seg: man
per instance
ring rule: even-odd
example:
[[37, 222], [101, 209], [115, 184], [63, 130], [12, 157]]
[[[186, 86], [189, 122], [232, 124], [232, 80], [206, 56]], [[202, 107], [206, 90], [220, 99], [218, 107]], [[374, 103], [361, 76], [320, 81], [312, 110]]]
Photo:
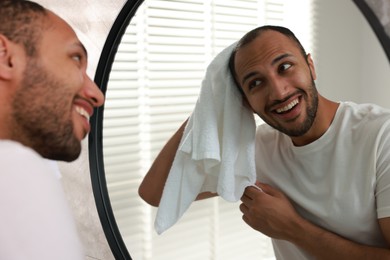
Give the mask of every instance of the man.
[[245, 222], [255, 229], [273, 238], [275, 253], [281, 259], [390, 259], [389, 244], [390, 239], [389, 180], [388, 160], [390, 155], [389, 138], [390, 112], [372, 105], [358, 105], [351, 103], [336, 103], [326, 99], [318, 93], [314, 83], [316, 75], [311, 55], [306, 55], [295, 36], [284, 28], [272, 27], [263, 27], [248, 33], [240, 42], [236, 51], [232, 56], [232, 66], [237, 84], [242, 90], [252, 110], [267, 123], [258, 128], [256, 139], [256, 170], [258, 180], [268, 184], [259, 184], [264, 193], [252, 188], [247, 188], [240, 207]]
[[[250, 108], [267, 123], [258, 127], [256, 135], [256, 169], [259, 189], [252, 187], [246, 188], [240, 208], [243, 214], [243, 219], [248, 225], [272, 238], [276, 259], [390, 259], [389, 243], [390, 239], [390, 172], [389, 164], [390, 152], [390, 112], [374, 105], [359, 105], [347, 102], [336, 103], [325, 98], [318, 93], [314, 82], [316, 75], [313, 61], [310, 54], [306, 54], [303, 48], [292, 32], [285, 28], [273, 26], [264, 26], [251, 31], [241, 39], [232, 55], [230, 66], [236, 82]], [[153, 164], [140, 187], [140, 196], [153, 205], [158, 205], [165, 180], [183, 131], [184, 124], [165, 146]], [[212, 194], [200, 194], [201, 198]]]
[[86, 50], [70, 26], [63, 20], [52, 12], [33, 2], [18, 0], [0, 0], [0, 166], [0, 204], [2, 208], [0, 219], [0, 259], [85, 259], [82, 247], [68, 206], [59, 181], [52, 169], [44, 158], [55, 160], [72, 161], [79, 156], [81, 149], [81, 141], [88, 133], [90, 129], [89, 120], [94, 108], [103, 104], [104, 97], [100, 90], [86, 74], [87, 60]]

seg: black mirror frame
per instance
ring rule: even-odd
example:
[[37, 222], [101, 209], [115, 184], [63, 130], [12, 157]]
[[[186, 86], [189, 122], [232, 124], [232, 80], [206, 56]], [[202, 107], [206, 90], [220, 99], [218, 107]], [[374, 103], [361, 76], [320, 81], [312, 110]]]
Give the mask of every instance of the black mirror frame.
[[[107, 240], [111, 250], [116, 260], [130, 260], [132, 259], [123, 240], [115, 219], [109, 198], [105, 176], [103, 154], [103, 142], [102, 137], [104, 105], [94, 110], [94, 115], [90, 118], [91, 130], [89, 137], [89, 160], [91, 176], [92, 188], [99, 217]], [[119, 45], [127, 27], [138, 8], [142, 4], [143, 0], [128, 0], [125, 4], [114, 22], [112, 27], [108, 35], [100, 57], [95, 75], [94, 81], [105, 95], [110, 74], [113, 62]]]
[[376, 35], [382, 46], [390, 62], [390, 35], [387, 35], [384, 28], [379, 19], [372, 9], [369, 6], [366, 1], [367, 0], [352, 0], [357, 6], [360, 10], [370, 25]]
[[[92, 186], [99, 217], [106, 237], [115, 259], [120, 260], [130, 260], [132, 259], [121, 236], [112, 209], [108, 193], [105, 176], [103, 153], [103, 142], [102, 138], [103, 120], [104, 105], [95, 110], [93, 115], [90, 120], [91, 127], [91, 131], [89, 135], [89, 158]], [[139, 6], [143, 3], [143, 0], [128, 0], [124, 5], [113, 25], [105, 42], [101, 56], [99, 61], [94, 80], [104, 94], [106, 93], [110, 73], [118, 47], [127, 27]], [[364, 0], [352, 0], [364, 15], [377, 36], [390, 62], [390, 36], [386, 34], [385, 30], [378, 18], [372, 10]]]

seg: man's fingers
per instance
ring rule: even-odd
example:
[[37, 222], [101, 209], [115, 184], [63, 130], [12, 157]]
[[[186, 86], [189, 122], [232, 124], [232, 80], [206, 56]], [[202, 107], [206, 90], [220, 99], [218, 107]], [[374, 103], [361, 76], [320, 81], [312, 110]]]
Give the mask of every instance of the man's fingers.
[[246, 196], [251, 199], [253, 199], [259, 192], [263, 192], [263, 191], [260, 187], [256, 186], [252, 185], [254, 186], [249, 186], [245, 188], [244, 195], [245, 196]]
[[241, 198], [241, 201], [244, 203], [248, 204], [250, 202], [251, 198], [250, 198], [244, 194]]
[[264, 190], [262, 191], [269, 195], [276, 197], [279, 195], [280, 195], [280, 191], [277, 189], [267, 184], [258, 182], [258, 183], [255, 184], [262, 190]]
[[240, 204], [239, 208], [241, 212], [245, 215], [248, 213], [249, 209], [243, 202], [242, 204]]

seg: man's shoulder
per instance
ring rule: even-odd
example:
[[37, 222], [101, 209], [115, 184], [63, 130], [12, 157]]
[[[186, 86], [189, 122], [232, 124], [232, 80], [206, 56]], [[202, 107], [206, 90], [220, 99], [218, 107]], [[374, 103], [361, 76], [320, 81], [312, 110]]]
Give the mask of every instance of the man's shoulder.
[[21, 144], [21, 143], [9, 140], [0, 140], [0, 158], [19, 157], [24, 157], [26, 156], [38, 159], [42, 158], [39, 154], [32, 149]]
[[8, 140], [0, 140], [0, 163], [2, 166], [2, 172], [5, 173], [7, 169], [7, 171], [15, 172], [24, 170], [33, 171], [49, 171], [48, 165], [43, 157], [40, 156], [37, 152], [32, 149], [17, 142]]
[[350, 111], [357, 112], [360, 114], [372, 114], [385, 115], [389, 115], [390, 113], [390, 109], [381, 106], [373, 103], [364, 103], [344, 102], [340, 102], [340, 109], [346, 111]]
[[385, 118], [390, 119], [390, 109], [371, 103], [363, 103], [359, 104], [351, 102], [342, 102], [340, 106], [342, 114], [343, 112], [344, 116], [347, 116], [355, 117], [361, 119], [362, 119], [366, 118], [370, 120], [380, 118], [387, 119]]
[[282, 133], [269, 125], [266, 123], [262, 123], [257, 126], [256, 133], [256, 140], [261, 140], [265, 141], [270, 140], [276, 140], [279, 135], [282, 135]]
[[390, 128], [390, 109], [385, 108], [375, 104], [369, 103], [365, 103], [359, 104], [351, 102], [343, 102], [340, 106], [340, 118], [339, 123], [345, 127], [350, 127], [355, 130], [361, 129], [363, 131], [371, 130], [374, 131], [378, 131], [383, 128]]
[[257, 125], [257, 132], [266, 133], [274, 133], [278, 131], [266, 123], [263, 122], [263, 123]]

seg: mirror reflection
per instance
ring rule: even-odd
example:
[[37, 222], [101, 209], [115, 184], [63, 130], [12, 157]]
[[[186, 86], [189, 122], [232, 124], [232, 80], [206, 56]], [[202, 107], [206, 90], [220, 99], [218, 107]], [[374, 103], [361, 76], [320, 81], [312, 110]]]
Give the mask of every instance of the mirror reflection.
[[155, 232], [153, 226], [156, 210], [143, 202], [137, 195], [138, 186], [153, 160], [167, 140], [190, 114], [194, 107], [205, 70], [212, 58], [224, 48], [240, 38], [248, 31], [260, 25], [267, 24], [282, 25], [290, 28], [301, 41], [307, 51], [311, 53], [317, 69], [317, 87], [324, 96], [337, 100], [349, 100], [359, 102], [372, 102], [389, 108], [384, 94], [389, 83], [389, 64], [377, 39], [362, 15], [352, 1], [286, 0], [230, 1], [168, 1], [146, 0], [141, 6], [129, 25], [120, 45], [111, 72], [107, 88], [103, 127], [103, 148], [106, 177], [109, 195], [116, 220], [129, 251], [134, 259], [184, 259], [229, 259], [275, 259], [269, 238], [254, 231], [243, 222], [238, 207], [239, 203], [229, 203], [217, 198], [195, 202], [178, 223], [159, 237]]

